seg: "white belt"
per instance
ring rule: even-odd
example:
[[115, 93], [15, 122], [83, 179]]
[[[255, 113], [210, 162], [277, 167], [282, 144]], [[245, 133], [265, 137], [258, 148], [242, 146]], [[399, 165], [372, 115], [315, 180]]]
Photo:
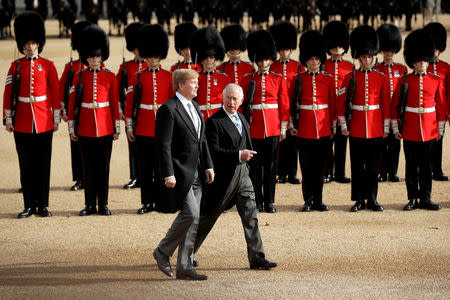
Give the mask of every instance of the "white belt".
[[22, 97], [18, 97], [18, 99], [20, 102], [31, 103], [47, 100], [47, 96], [45, 95], [43, 96], [38, 96]]
[[409, 112], [418, 113], [428, 113], [435, 112], [435, 107], [424, 108], [422, 107], [410, 107], [406, 106], [405, 111]]
[[318, 110], [328, 108], [328, 105], [326, 104], [314, 104], [312, 105], [299, 105], [300, 110], [301, 109], [310, 110]]
[[222, 107], [222, 104], [208, 104], [204, 105], [200, 105], [199, 108], [201, 110], [210, 110], [220, 108]]
[[278, 104], [269, 104], [261, 103], [263, 104], [259, 104], [253, 105], [250, 107], [253, 109], [276, 109], [278, 108]]
[[363, 111], [367, 111], [376, 110], [380, 108], [380, 105], [376, 104], [378, 105], [352, 105], [352, 109], [354, 110]]
[[100, 102], [100, 103], [93, 101], [95, 102], [91, 103], [82, 102], [81, 106], [87, 108], [100, 108], [107, 107], [109, 106], [109, 102]]
[[139, 107], [143, 109], [150, 110], [157, 110], [159, 109], [161, 105], [157, 104], [153, 105], [145, 104], [140, 104]]

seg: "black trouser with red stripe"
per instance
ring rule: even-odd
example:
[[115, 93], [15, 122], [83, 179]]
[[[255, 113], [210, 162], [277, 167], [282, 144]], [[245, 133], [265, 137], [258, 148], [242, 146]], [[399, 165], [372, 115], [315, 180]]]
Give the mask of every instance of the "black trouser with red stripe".
[[141, 182], [141, 202], [143, 205], [148, 204], [159, 203], [159, 184], [160, 182], [158, 174], [158, 167], [156, 159], [155, 146], [154, 141], [154, 137], [151, 137], [136, 135], [135, 145], [136, 145], [138, 163]]
[[387, 175], [392, 176], [397, 175], [399, 159], [400, 147], [400, 140], [398, 140], [392, 132], [392, 128], [391, 131], [387, 137], [383, 141], [382, 150], [382, 154], [380, 158], [379, 173], [382, 176], [386, 178]]
[[107, 135], [109, 136], [97, 137], [79, 137], [79, 141], [85, 174], [84, 178], [85, 188], [85, 205], [95, 207], [97, 198], [99, 207], [104, 206], [108, 204], [109, 175], [110, 167], [110, 162], [112, 147], [113, 135]]
[[73, 182], [74, 181], [82, 181], [83, 177], [83, 168], [81, 155], [80, 150], [79, 142], [70, 140], [71, 154], [72, 177]]
[[[344, 177], [345, 175], [346, 152], [347, 148], [347, 144], [348, 136], [342, 135], [340, 126], [337, 126], [337, 130], [334, 136], [332, 141], [330, 141], [324, 175], [331, 175], [333, 178], [333, 165], [334, 167], [334, 177]], [[333, 149], [333, 142], [334, 144], [334, 152]]]
[[432, 185], [431, 157], [433, 140], [425, 142], [419, 142], [403, 140], [403, 145], [405, 156], [405, 179], [407, 190], [408, 199], [419, 199], [422, 201], [429, 201], [431, 193]]
[[23, 192], [24, 208], [35, 208], [42, 209], [49, 206], [49, 196], [50, 174], [51, 164], [52, 144], [53, 130], [41, 133], [28, 133], [14, 132], [14, 137], [19, 161], [20, 173], [20, 179]]
[[138, 176], [139, 173], [138, 168], [138, 160], [137, 147], [136, 142], [130, 142], [127, 138], [128, 145], [129, 159], [130, 179], [132, 180], [139, 179]]
[[286, 133], [286, 139], [280, 142], [279, 148], [278, 171], [278, 176], [283, 177], [289, 176], [288, 177], [292, 178], [297, 176], [297, 161], [298, 153], [296, 137], [291, 135], [289, 129]]
[[442, 164], [442, 160], [443, 142], [443, 138], [441, 138], [441, 139], [433, 141], [431, 147], [431, 156], [432, 170], [432, 174], [435, 176], [439, 176], [443, 175]]

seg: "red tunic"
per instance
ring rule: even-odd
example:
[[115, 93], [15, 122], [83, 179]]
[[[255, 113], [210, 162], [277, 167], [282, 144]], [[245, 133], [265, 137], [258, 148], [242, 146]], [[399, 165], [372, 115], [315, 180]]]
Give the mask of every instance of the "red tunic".
[[[355, 70], [356, 86], [353, 101], [351, 115], [350, 132], [350, 136], [360, 138], [371, 138], [382, 137], [385, 131], [389, 132], [390, 114], [389, 87], [387, 77], [382, 73], [373, 69], [367, 71]], [[345, 76], [345, 77], [338, 96], [337, 104], [337, 113], [342, 126], [345, 113], [345, 103], [347, 96], [349, 82], [352, 76], [352, 71]]]
[[[336, 94], [334, 88], [333, 76], [325, 72], [321, 72], [313, 73], [308, 71], [294, 77], [291, 81], [295, 81], [299, 76], [302, 80], [302, 92], [300, 102], [296, 104], [299, 108], [298, 133], [296, 137], [312, 139], [318, 139], [325, 136], [330, 136], [332, 133], [333, 122], [335, 117], [335, 103]], [[294, 84], [291, 84], [290, 94], [293, 98], [294, 90]]]
[[447, 102], [447, 111], [450, 116], [450, 79], [449, 75], [450, 71], [450, 65], [447, 63], [441, 60], [437, 60], [435, 63], [431, 63], [427, 69], [427, 72], [429, 72], [435, 75], [439, 75], [440, 76], [443, 83], [444, 88]]
[[245, 75], [242, 81], [242, 85], [244, 92], [246, 98], [250, 81], [255, 79], [256, 85], [251, 115], [250, 130], [251, 138], [257, 138], [261, 139], [267, 137], [278, 136], [282, 133], [285, 134], [290, 116], [289, 105], [289, 93], [286, 82], [282, 76], [273, 72], [269, 72], [265, 73], [255, 72], [253, 77], [252, 73]]
[[[424, 142], [434, 139], [438, 137], [438, 122], [445, 122], [447, 112], [446, 109], [444, 88], [440, 77], [429, 73], [422, 76], [414, 72], [406, 75], [406, 81], [408, 84], [408, 89], [402, 134], [403, 139], [411, 141], [420, 141]], [[400, 84], [395, 91], [392, 103], [392, 119], [395, 120], [399, 117], [397, 107], [400, 101]], [[393, 128], [395, 126], [393, 121]]]
[[59, 88], [59, 84], [57, 72], [53, 62], [37, 55], [35, 58], [24, 57], [12, 63], [7, 75], [6, 79], [3, 102], [3, 115], [6, 120], [7, 124], [11, 124], [11, 93], [13, 76], [16, 72], [17, 61], [19, 62], [20, 84], [15, 117], [14, 130], [18, 132], [28, 133], [32, 133], [34, 128], [36, 133], [41, 133], [54, 129], [54, 122], [59, 123], [61, 104], [58, 96]]
[[216, 68], [219, 70], [228, 75], [230, 79], [230, 82], [240, 85], [244, 76], [245, 75], [252, 72], [253, 70], [253, 66], [252, 64], [248, 62], [240, 61], [235, 63], [230, 61], [226, 62], [224, 62]]
[[201, 64], [198, 64], [198, 62], [196, 66], [193, 62], [190, 62], [180, 61], [172, 65], [170, 71], [173, 73], [175, 70], [180, 69], [186, 69], [195, 70], [198, 72], [199, 72], [203, 69], [202, 68]]
[[222, 107], [222, 92], [226, 85], [230, 83], [230, 78], [226, 74], [216, 70], [209, 72], [203, 71], [199, 73], [198, 81], [199, 87], [197, 93], [196, 101], [198, 105], [204, 116], [205, 121], [208, 118]]
[[286, 82], [287, 82], [289, 88], [292, 81], [291, 79], [295, 76], [296, 76], [300, 73], [305, 71], [305, 68], [298, 62], [294, 60], [290, 59], [286, 60], [288, 61], [284, 61], [278, 60], [276, 61], [271, 64], [270, 70], [278, 74], [281, 74]]
[[333, 78], [334, 85], [336, 93], [337, 96], [338, 92], [343, 82], [344, 78], [349, 72], [353, 70], [354, 65], [350, 62], [342, 59], [336, 60], [335, 60], [331, 58], [324, 63], [324, 68], [325, 72], [329, 73]]
[[[142, 86], [142, 96], [136, 124], [135, 134], [143, 136], [154, 137], [155, 123], [155, 119], [158, 108], [167, 100], [173, 96], [174, 92], [172, 84], [172, 73], [168, 71], [164, 70], [160, 67], [156, 69], [150, 69], [148, 68], [140, 72], [140, 83]], [[134, 88], [138, 81], [138, 73], [133, 76], [127, 95], [125, 110], [125, 115], [127, 126], [127, 131], [132, 131], [132, 122], [134, 102]]]
[[[121, 64], [118, 72], [116, 76], [117, 80], [117, 84], [119, 91], [119, 96], [120, 94], [120, 88], [121, 83], [122, 69], [126, 69], [127, 71], [127, 91], [131, 83], [134, 76], [137, 72], [146, 68], [147, 68], [148, 64], [144, 59], [140, 61], [136, 59], [135, 59], [125, 62], [125, 64]], [[119, 112], [122, 113], [122, 109], [119, 105]]]
[[[64, 105], [64, 99], [65, 87], [67, 79], [69, 69], [72, 69], [76, 75], [80, 70], [81, 70], [87, 67], [83, 64], [80, 59], [76, 60], [68, 63], [66, 63], [64, 70], [61, 77], [59, 81], [59, 97], [61, 104], [61, 106], [63, 110], [67, 110], [66, 106], [65, 108]], [[67, 111], [65, 112], [67, 115]]]
[[76, 92], [76, 87], [79, 81], [80, 74], [82, 74], [81, 79], [84, 88], [80, 113], [79, 118], [79, 122], [77, 135], [87, 137], [100, 137], [113, 134], [120, 131], [119, 110], [118, 91], [117, 82], [115, 74], [105, 68], [100, 68], [94, 71], [91, 67], [80, 72], [75, 76], [73, 85], [71, 89], [68, 118], [69, 120], [69, 133], [73, 132], [74, 113]]

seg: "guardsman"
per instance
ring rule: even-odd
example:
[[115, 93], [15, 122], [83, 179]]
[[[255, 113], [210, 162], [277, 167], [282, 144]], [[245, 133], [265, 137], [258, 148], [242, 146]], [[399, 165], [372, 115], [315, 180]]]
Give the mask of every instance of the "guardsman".
[[250, 124], [250, 134], [254, 149], [257, 153], [250, 163], [250, 175], [255, 191], [255, 196], [258, 210], [272, 213], [276, 212], [274, 205], [275, 195], [276, 169], [279, 142], [285, 139], [289, 117], [289, 98], [287, 84], [282, 75], [270, 71], [270, 65], [277, 57], [276, 47], [270, 32], [263, 30], [257, 30], [248, 35], [248, 55], [251, 62], [257, 64], [257, 71], [244, 76], [242, 83], [245, 97], [243, 112]]
[[433, 39], [428, 30], [420, 29], [409, 34], [404, 41], [404, 57], [408, 66], [415, 70], [404, 77], [407, 87], [407, 93], [401, 93], [401, 86], [397, 85], [392, 103], [392, 123], [394, 134], [398, 139], [403, 138], [403, 145], [405, 156], [405, 179], [407, 190], [408, 201], [403, 210], [412, 210], [416, 208], [421, 208], [431, 210], [439, 210], [441, 206], [431, 201], [432, 178], [432, 145], [435, 140], [443, 138], [446, 115], [445, 92], [442, 80], [439, 76], [427, 71], [428, 64], [434, 62], [435, 50]]
[[307, 66], [307, 71], [301, 73], [292, 79], [290, 94], [292, 99], [291, 104], [291, 120], [296, 123], [290, 130], [292, 134], [297, 139], [299, 151], [299, 160], [303, 178], [302, 185], [304, 204], [302, 211], [308, 212], [312, 210], [325, 211], [329, 210], [328, 206], [323, 203], [322, 198], [324, 169], [330, 141], [336, 128], [334, 120], [336, 115], [335, 111], [336, 95], [333, 78], [331, 75], [321, 70], [321, 66], [326, 60], [326, 44], [322, 35], [317, 31], [307, 31], [302, 34], [299, 44], [301, 64]]
[[[400, 51], [402, 44], [402, 39], [400, 31], [397, 26], [390, 24], [383, 24], [376, 30], [380, 44], [380, 50], [383, 56], [383, 61], [374, 67], [376, 69], [386, 75], [389, 83], [389, 99], [391, 104], [394, 91], [399, 83], [401, 77], [407, 73], [407, 67], [393, 61], [394, 55]], [[392, 131], [392, 128], [390, 128], [388, 137], [383, 140], [382, 153], [380, 158], [379, 175], [379, 182], [383, 182], [388, 180], [392, 182], [399, 182], [402, 180], [397, 176], [400, 148], [400, 141], [396, 139]]]
[[157, 163], [154, 143], [155, 129], [155, 119], [158, 109], [165, 101], [173, 96], [174, 92], [172, 84], [172, 73], [161, 68], [161, 60], [167, 57], [169, 45], [168, 35], [161, 25], [145, 25], [139, 32], [139, 43], [135, 45], [139, 47], [139, 54], [148, 62], [148, 67], [134, 74], [127, 95], [125, 111], [127, 134], [129, 140], [136, 143], [137, 157], [141, 181], [141, 202], [142, 206], [136, 213], [143, 214], [152, 211], [156, 208], [159, 211], [164, 211], [162, 205], [164, 201], [160, 201], [159, 182]]
[[177, 69], [190, 69], [195, 70], [200, 73], [201, 69], [201, 65], [198, 63], [191, 60], [191, 42], [193, 34], [199, 30], [193, 23], [188, 22], [186, 23], [178, 24], [175, 28], [174, 36], [175, 44], [175, 49], [179, 55], [183, 56], [183, 59], [172, 65], [170, 71], [173, 72]]
[[[102, 66], [103, 62], [109, 58], [109, 41], [104, 31], [97, 25], [92, 24], [85, 28], [80, 34], [79, 52], [81, 61], [88, 67], [78, 73], [75, 77], [70, 96], [68, 115], [69, 133], [71, 140], [79, 140], [84, 170], [85, 196], [85, 207], [78, 215], [83, 216], [97, 213], [110, 216], [111, 212], [107, 206], [108, 202], [109, 175], [112, 141], [119, 137], [120, 125], [118, 88], [115, 74]], [[98, 198], [98, 212], [96, 205]]]
[[[59, 98], [61, 103], [63, 120], [67, 122], [67, 107], [69, 103], [70, 90], [75, 74], [86, 67], [79, 59], [73, 61], [71, 57], [71, 61], [66, 64], [62, 75], [59, 82]], [[83, 179], [83, 173], [81, 157], [78, 141], [74, 141], [70, 141], [71, 154], [72, 180], [76, 182], [69, 190], [76, 191], [84, 188]], [[79, 33], [91, 23], [87, 21], [80, 21], [71, 28], [71, 46], [73, 51], [78, 51], [79, 47]]]
[[191, 56], [194, 61], [197, 60], [202, 64], [202, 71], [199, 72], [198, 84], [199, 84], [196, 101], [203, 115], [205, 120], [208, 118], [222, 107], [222, 92], [226, 85], [230, 82], [230, 78], [224, 73], [216, 69], [216, 64], [224, 59], [225, 51], [224, 43], [220, 35], [214, 27], [206, 27], [197, 31], [192, 38], [191, 51]]
[[[297, 31], [295, 27], [292, 23], [286, 21], [282, 21], [274, 24], [270, 27], [270, 31], [274, 39], [278, 54], [280, 58], [272, 63], [271, 67], [271, 71], [282, 75], [287, 84], [288, 89], [290, 89], [291, 79], [297, 75], [304, 71], [304, 67], [298, 62], [290, 58], [291, 52], [297, 48]], [[297, 176], [297, 161], [298, 153], [296, 141], [296, 138], [290, 134], [290, 131], [287, 131], [286, 139], [280, 143], [278, 167], [278, 182], [283, 183], [300, 184], [300, 180]]]
[[[324, 64], [324, 70], [328, 73], [332, 75], [334, 81], [334, 85], [336, 93], [336, 100], [344, 78], [354, 67], [352, 63], [343, 59], [344, 54], [349, 50], [349, 33], [347, 25], [340, 21], [331, 21], [323, 28], [323, 33], [327, 46], [327, 53], [331, 56]], [[348, 137], [342, 134], [341, 127], [338, 121], [336, 129], [336, 133], [330, 144], [328, 158], [326, 163], [325, 180], [324, 178], [325, 183], [329, 182], [331, 179], [340, 183], [350, 183], [351, 179], [345, 176], [345, 169]], [[334, 166], [334, 178], [333, 175], [333, 164]], [[334, 155], [333, 152], [333, 142], [334, 144]]]
[[[142, 58], [138, 50], [138, 43], [142, 37], [138, 34], [139, 30], [145, 25], [139, 22], [135, 22], [128, 25], [125, 30], [126, 49], [134, 54], [134, 59], [122, 63], [116, 76], [119, 89], [119, 99], [121, 105], [119, 107], [121, 114], [126, 104], [125, 98], [128, 90], [131, 86], [131, 82], [135, 74], [144, 69], [147, 68], [147, 64], [146, 59]], [[138, 168], [136, 144], [132, 141], [128, 139], [129, 162], [130, 176], [130, 181], [122, 187], [125, 189], [132, 189], [140, 186], [140, 182], [138, 174]]]
[[[374, 57], [379, 51], [379, 41], [375, 30], [371, 26], [363, 25], [353, 30], [350, 36], [351, 54], [353, 58], [359, 60], [360, 68], [346, 75], [338, 95], [337, 108], [337, 113], [341, 126], [342, 134], [350, 136], [351, 182], [351, 200], [356, 201], [350, 210], [356, 212], [366, 207], [375, 211], [382, 211], [383, 207], [377, 203], [378, 179], [378, 165], [383, 137], [388, 136], [390, 121], [389, 90], [388, 82], [384, 74], [372, 68]], [[364, 200], [367, 199], [367, 206]], [[351, 112], [351, 117], [347, 117]]]
[[3, 102], [3, 116], [7, 132], [13, 132], [19, 161], [21, 187], [23, 192], [24, 210], [18, 214], [18, 218], [26, 218], [37, 212], [41, 217], [48, 217], [52, 215], [48, 209], [52, 144], [53, 131], [57, 131], [60, 121], [60, 112], [61, 106], [58, 96], [58, 78], [56, 69], [53, 63], [39, 55], [43, 49], [46, 40], [44, 22], [41, 16], [35, 12], [27, 11], [16, 17], [14, 24], [15, 34], [18, 50], [26, 56], [13, 62], [8, 72], [6, 79]]
[[240, 85], [242, 79], [246, 74], [251, 73], [253, 69], [253, 65], [248, 62], [242, 61], [240, 57], [241, 53], [246, 51], [247, 47], [247, 36], [244, 30], [241, 25], [237, 24], [232, 24], [224, 27], [220, 34], [224, 42], [225, 46], [226, 53], [230, 60], [222, 63], [217, 69], [228, 75], [232, 83]]
[[[448, 88], [450, 81], [449, 75], [450, 71], [450, 64], [439, 59], [440, 54], [446, 50], [447, 31], [442, 24], [434, 22], [428, 24], [423, 28], [430, 33], [434, 41], [435, 47], [434, 61], [429, 64], [427, 71], [435, 75], [440, 75], [445, 92], [446, 98], [450, 98], [450, 88]], [[448, 181], [449, 177], [444, 174], [442, 168], [442, 138], [435, 141], [432, 145], [432, 172], [434, 180], [443, 181]]]

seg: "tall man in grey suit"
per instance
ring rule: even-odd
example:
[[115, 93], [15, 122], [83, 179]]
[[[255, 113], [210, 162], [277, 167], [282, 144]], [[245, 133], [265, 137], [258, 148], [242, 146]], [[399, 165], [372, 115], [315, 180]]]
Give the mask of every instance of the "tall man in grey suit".
[[206, 135], [211, 155], [215, 168], [215, 181], [208, 187], [206, 201], [202, 201], [202, 213], [195, 243], [194, 253], [197, 252], [202, 243], [216, 222], [222, 211], [231, 207], [236, 204], [238, 212], [241, 218], [247, 245], [247, 253], [251, 269], [270, 269], [278, 266], [277, 264], [266, 259], [259, 230], [254, 190], [249, 175], [249, 167], [247, 163], [257, 153], [253, 151], [248, 124], [243, 115], [237, 112], [243, 100], [243, 90], [239, 85], [232, 83], [227, 85], [223, 91], [223, 107], [209, 118], [206, 122]]
[[176, 279], [195, 280], [206, 280], [208, 276], [197, 274], [193, 269], [193, 252], [200, 215], [200, 206], [202, 194], [202, 186], [205, 182], [209, 184], [214, 181], [214, 171], [205, 136], [205, 128], [203, 118], [198, 106], [192, 99], [197, 95], [198, 83], [198, 74], [194, 70], [180, 69], [173, 73], [173, 85], [176, 92], [175, 96], [166, 101], [159, 109], [156, 116], [155, 133], [155, 145], [160, 167], [161, 176], [164, 180], [165, 188], [169, 190], [167, 200], [174, 211], [181, 210], [166, 235], [161, 241], [153, 254], [161, 271], [170, 277], [174, 276], [169, 260], [178, 246], [178, 258], [176, 270]]

